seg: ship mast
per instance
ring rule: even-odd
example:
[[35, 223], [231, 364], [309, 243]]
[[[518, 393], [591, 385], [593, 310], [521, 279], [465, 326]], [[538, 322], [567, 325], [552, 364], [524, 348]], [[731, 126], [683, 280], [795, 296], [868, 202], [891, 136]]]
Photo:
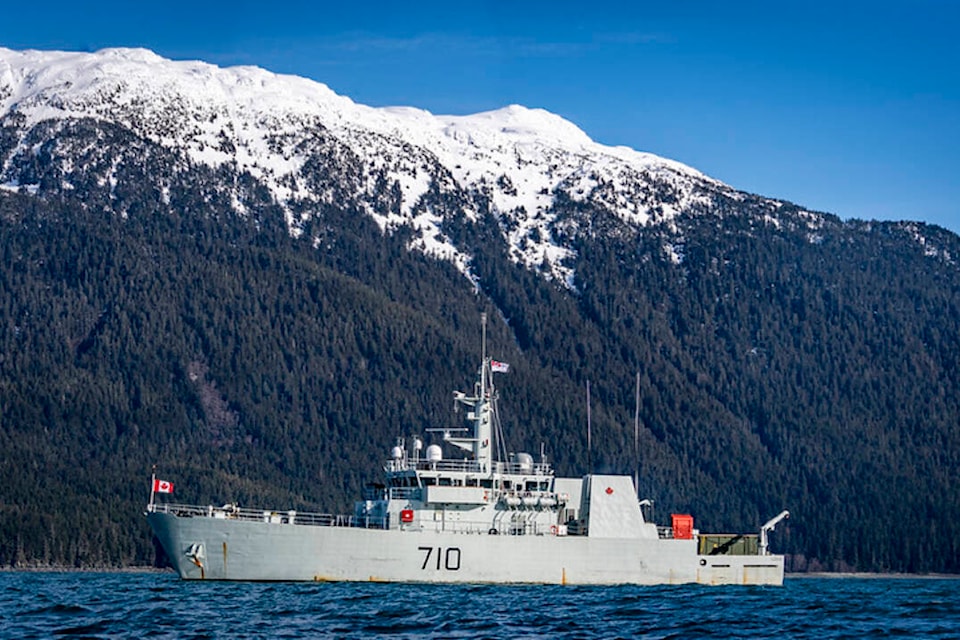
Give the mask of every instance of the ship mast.
[[482, 362], [486, 363], [486, 330], [487, 316], [485, 312], [481, 312], [481, 348]]
[[486, 472], [491, 471], [492, 453], [491, 439], [492, 433], [494, 390], [491, 381], [492, 375], [491, 362], [486, 353], [486, 330], [487, 314], [482, 312], [481, 317], [482, 330], [481, 341], [481, 353], [482, 357], [478, 382], [475, 389], [475, 395], [469, 396], [462, 392], [455, 392], [454, 400], [472, 409], [465, 416], [472, 427], [466, 437], [451, 436], [448, 432], [444, 434], [444, 441], [472, 454], [481, 471]]

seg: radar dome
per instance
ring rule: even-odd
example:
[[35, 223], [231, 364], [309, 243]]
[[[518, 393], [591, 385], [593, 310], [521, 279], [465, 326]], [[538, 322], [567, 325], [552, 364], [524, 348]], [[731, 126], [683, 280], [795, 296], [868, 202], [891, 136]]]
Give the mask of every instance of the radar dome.
[[533, 458], [531, 454], [521, 452], [516, 455], [516, 460], [521, 471], [528, 472], [532, 471], [533, 467]]
[[426, 450], [426, 457], [428, 461], [433, 462], [437, 462], [442, 460], [442, 449], [439, 445], [433, 444], [428, 446]]

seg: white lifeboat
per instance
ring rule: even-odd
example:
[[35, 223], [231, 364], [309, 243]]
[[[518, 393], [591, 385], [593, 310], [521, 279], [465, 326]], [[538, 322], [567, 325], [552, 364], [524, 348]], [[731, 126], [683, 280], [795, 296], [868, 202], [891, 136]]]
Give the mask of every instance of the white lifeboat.
[[510, 507], [518, 507], [521, 503], [521, 498], [515, 493], [511, 492], [503, 495], [502, 498], [506, 505]]

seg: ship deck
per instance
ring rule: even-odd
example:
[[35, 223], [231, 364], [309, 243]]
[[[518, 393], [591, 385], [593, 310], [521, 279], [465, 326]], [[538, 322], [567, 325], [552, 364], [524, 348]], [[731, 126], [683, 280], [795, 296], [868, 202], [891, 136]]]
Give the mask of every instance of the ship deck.
[[348, 515], [295, 511], [297, 510], [279, 511], [245, 508], [230, 504], [221, 507], [192, 505], [169, 503], [156, 503], [148, 506], [150, 512], [170, 514], [179, 517], [205, 517], [218, 519], [293, 525], [382, 529], [387, 528], [387, 518], [359, 517]]

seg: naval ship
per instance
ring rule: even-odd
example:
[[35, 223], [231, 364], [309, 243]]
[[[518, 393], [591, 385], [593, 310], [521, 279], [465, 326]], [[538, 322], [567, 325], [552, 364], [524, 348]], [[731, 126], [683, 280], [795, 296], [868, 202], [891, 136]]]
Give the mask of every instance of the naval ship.
[[536, 459], [530, 453], [505, 454], [493, 376], [509, 366], [486, 356], [485, 337], [475, 386], [471, 393], [454, 392], [455, 405], [465, 408], [465, 428], [434, 430], [438, 442], [425, 447], [419, 436], [398, 439], [384, 465], [384, 481], [369, 485], [352, 513], [343, 515], [247, 508], [232, 504], [203, 506], [157, 502], [152, 490], [145, 517], [181, 579], [256, 581], [368, 581], [448, 583], [661, 584], [699, 583], [709, 584], [782, 585], [785, 557], [769, 553], [768, 532], [789, 515], [786, 510], [762, 525], [756, 534], [705, 534], [696, 529], [690, 514], [672, 514], [669, 526], [659, 526], [644, 517], [649, 500], [640, 500], [631, 476], [590, 474], [580, 477], [557, 477], [542, 453]]

